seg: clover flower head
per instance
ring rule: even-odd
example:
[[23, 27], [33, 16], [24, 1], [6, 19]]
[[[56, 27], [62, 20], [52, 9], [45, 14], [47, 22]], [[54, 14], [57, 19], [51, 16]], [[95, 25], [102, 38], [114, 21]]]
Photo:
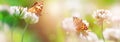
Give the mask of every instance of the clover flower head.
[[109, 28], [107, 29], [103, 32], [105, 39], [110, 40], [117, 41], [115, 40], [120, 40], [120, 35], [119, 37], [120, 33], [120, 29], [118, 28]]
[[33, 23], [37, 23], [39, 19], [39, 17], [34, 13], [30, 12], [29, 13], [27, 8], [26, 8], [14, 6], [10, 7], [10, 11], [9, 9], [10, 14], [15, 15], [16, 15], [22, 19], [24, 19], [26, 23], [33, 24]]
[[33, 23], [37, 23], [39, 19], [39, 18], [35, 13], [29, 12], [28, 11], [27, 6], [26, 8], [22, 7], [15, 6], [11, 6], [8, 11], [11, 15], [15, 15], [21, 18], [22, 19], [24, 19], [26, 23], [33, 24]]
[[112, 15], [110, 11], [108, 10], [100, 9], [102, 10], [99, 10], [95, 11], [93, 17], [97, 19], [107, 19]]
[[23, 17], [25, 18], [23, 18], [26, 22], [31, 24], [36, 23], [39, 21], [39, 17], [34, 13], [29, 12], [25, 12], [24, 16]]
[[8, 10], [8, 11], [11, 15], [16, 14], [20, 14], [20, 7], [16, 6], [11, 6]]
[[68, 18], [64, 19], [62, 23], [63, 29], [65, 29], [67, 31], [73, 31], [77, 33], [78, 32], [79, 33], [84, 31], [88, 29], [89, 22], [88, 24], [86, 21], [82, 20], [77, 17], [72, 17], [74, 18]]
[[62, 25], [63, 29], [65, 29], [67, 31], [75, 31], [75, 27], [76, 28], [73, 22], [73, 18], [66, 18], [62, 21]]

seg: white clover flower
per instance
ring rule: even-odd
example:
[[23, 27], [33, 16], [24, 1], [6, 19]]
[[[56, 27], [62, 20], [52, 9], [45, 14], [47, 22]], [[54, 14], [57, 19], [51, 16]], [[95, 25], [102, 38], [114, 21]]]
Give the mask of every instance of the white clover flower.
[[120, 40], [120, 29], [116, 28], [109, 28], [107, 29], [103, 32], [105, 39], [110, 40], [111, 40], [115, 41]]
[[76, 28], [73, 21], [73, 18], [65, 18], [62, 22], [62, 27], [67, 31], [76, 31], [75, 28]]
[[110, 11], [108, 10], [100, 9], [102, 10], [99, 10], [95, 11], [93, 17], [99, 19], [107, 19], [112, 15]]
[[86, 36], [81, 34], [79, 36], [81, 40], [81, 41], [88, 42], [98, 42], [98, 38], [96, 34], [92, 32], [85, 32], [88, 34]]
[[34, 13], [29, 12], [25, 12], [25, 15], [23, 17], [25, 18], [23, 18], [26, 22], [31, 24], [36, 23], [39, 21], [39, 17]]
[[6, 5], [0, 5], [0, 11], [6, 10], [7, 11], [12, 15], [15, 14], [20, 14], [20, 8], [21, 8], [23, 7], [14, 6], [10, 6], [10, 7]]
[[[38, 22], [39, 18], [35, 13], [30, 12], [29, 13], [27, 8], [25, 8], [16, 6], [12, 6], [6, 9], [7, 8], [5, 8], [11, 15], [15, 15], [25, 20], [26, 22], [31, 24], [36, 23]], [[0, 11], [1, 9], [2, 8], [6, 7], [4, 6], [5, 7], [1, 6], [0, 6]], [[2, 9], [2, 10], [3, 10], [3, 9]]]
[[25, 20], [25, 22], [30, 24], [37, 23], [39, 21], [39, 17], [34, 13], [30, 12], [29, 13], [27, 8], [26, 8], [14, 6], [12, 6], [12, 8], [11, 6], [9, 11], [11, 14], [15, 14], [20, 17], [20, 18]]
[[94, 11], [93, 17], [96, 18], [97, 21], [99, 25], [103, 24], [104, 21], [109, 24], [111, 22], [109, 21], [111, 17], [110, 16], [112, 15], [110, 11], [108, 10], [101, 9], [101, 10]]
[[[20, 17], [20, 18], [26, 20], [24, 21], [30, 24], [37, 23], [39, 21], [39, 17], [34, 13], [30, 12], [27, 11], [27, 8], [20, 7], [14, 6], [10, 7], [10, 11], [9, 9], [10, 14], [13, 14], [11, 15], [15, 14]], [[21, 12], [21, 13], [20, 14], [20, 12]]]
[[11, 6], [8, 10], [8, 11], [11, 15], [16, 14], [20, 14], [20, 7], [16, 6]]
[[[87, 21], [79, 19], [80, 18], [74, 17], [72, 18], [66, 18], [62, 21], [62, 25], [63, 29], [67, 31], [67, 33], [72, 32], [70, 31], [78, 33], [82, 31], [89, 29], [88, 28], [89, 23]], [[81, 25], [81, 24], [85, 24], [86, 25]]]

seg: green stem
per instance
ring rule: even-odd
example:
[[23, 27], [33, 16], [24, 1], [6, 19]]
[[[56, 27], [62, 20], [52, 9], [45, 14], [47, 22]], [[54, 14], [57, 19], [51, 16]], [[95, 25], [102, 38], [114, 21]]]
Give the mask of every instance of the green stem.
[[24, 30], [22, 34], [22, 37], [21, 42], [23, 42], [24, 38], [24, 34], [27, 29], [28, 25], [27, 23], [24, 28]]
[[105, 42], [105, 39], [103, 33], [103, 20], [101, 26], [102, 37], [104, 42]]
[[13, 42], [13, 30], [11, 28], [11, 42]]

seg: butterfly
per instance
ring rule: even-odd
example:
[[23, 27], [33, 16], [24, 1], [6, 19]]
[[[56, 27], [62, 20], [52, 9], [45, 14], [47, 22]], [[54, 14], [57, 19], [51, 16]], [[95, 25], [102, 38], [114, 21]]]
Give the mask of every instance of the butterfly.
[[81, 21], [83, 20], [81, 19], [80, 19], [77, 17], [73, 17], [73, 21], [75, 26], [76, 26], [76, 30], [79, 32], [81, 32], [88, 29], [87, 25]]
[[41, 2], [35, 2], [32, 7], [29, 8], [28, 11], [29, 12], [35, 13], [36, 15], [41, 16], [41, 13], [43, 9], [43, 1], [39, 1]]

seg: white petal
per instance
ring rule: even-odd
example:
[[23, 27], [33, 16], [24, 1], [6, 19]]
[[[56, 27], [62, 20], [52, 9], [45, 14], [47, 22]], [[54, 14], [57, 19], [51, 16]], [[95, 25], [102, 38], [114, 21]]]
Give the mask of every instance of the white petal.
[[[116, 28], [109, 28], [107, 29], [103, 32], [105, 39], [109, 39], [108, 40], [115, 38], [113, 39], [117, 39], [120, 40], [120, 29]], [[114, 38], [111, 38], [112, 37]]]
[[98, 40], [98, 38], [96, 34], [92, 32], [87, 32], [88, 34], [89, 35], [85, 36], [81, 34], [80, 35], [79, 37], [84, 41], [95, 42], [99, 41]]
[[24, 18], [26, 22], [32, 24], [37, 23], [39, 21], [39, 17], [34, 13], [28, 12], [26, 12], [23, 17], [23, 20]]
[[19, 15], [20, 13], [20, 7], [16, 6], [11, 6], [9, 10], [8, 8], [8, 12], [12, 15], [14, 14]]
[[89, 23], [85, 20], [81, 21], [85, 24], [86, 24], [87, 28], [89, 25]]
[[64, 29], [68, 31], [75, 31], [75, 26], [73, 20], [73, 18], [65, 18], [62, 22], [63, 29]]

